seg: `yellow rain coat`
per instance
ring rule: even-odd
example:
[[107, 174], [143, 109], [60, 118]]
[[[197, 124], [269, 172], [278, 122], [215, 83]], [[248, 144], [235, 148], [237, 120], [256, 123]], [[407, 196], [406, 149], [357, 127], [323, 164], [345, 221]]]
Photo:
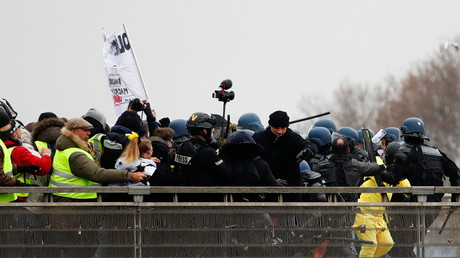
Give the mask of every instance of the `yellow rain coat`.
[[[385, 211], [385, 207], [363, 207], [360, 207], [361, 213], [356, 213], [355, 222], [352, 228], [358, 228], [361, 230], [354, 230], [359, 239], [375, 242], [371, 245], [367, 244], [362, 245], [359, 257], [380, 257], [386, 254], [393, 247], [394, 243], [390, 233], [386, 222], [384, 218]], [[379, 193], [362, 193], [359, 198], [358, 202], [382, 202], [382, 195]], [[378, 187], [374, 177], [369, 177], [360, 187]], [[398, 187], [410, 187], [410, 182], [406, 179], [399, 182]], [[393, 193], [387, 193], [388, 199], [390, 201]], [[385, 183], [387, 188], [389, 185]]]

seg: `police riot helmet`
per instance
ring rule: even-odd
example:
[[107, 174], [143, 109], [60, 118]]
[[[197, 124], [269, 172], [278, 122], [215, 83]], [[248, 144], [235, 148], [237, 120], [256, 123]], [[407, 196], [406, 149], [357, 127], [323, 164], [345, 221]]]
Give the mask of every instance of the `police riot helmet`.
[[327, 128], [323, 127], [314, 127], [309, 130], [307, 137], [309, 139], [317, 145], [318, 147], [328, 145], [326, 144], [331, 144], [332, 140], [330, 131]]
[[342, 127], [336, 132], [348, 138], [348, 142], [351, 147], [355, 147], [358, 143], [358, 134], [356, 130], [350, 127], [349, 127], [343, 126], [345, 127]]
[[311, 172], [311, 169], [308, 163], [304, 160], [302, 160], [299, 164], [300, 173], [303, 174], [307, 174]]
[[403, 136], [407, 136], [421, 138], [425, 138], [426, 131], [425, 130], [424, 123], [420, 118], [414, 117], [410, 117], [405, 120], [401, 128], [401, 132]]
[[[197, 113], [193, 113], [187, 121], [187, 125], [186, 126], [192, 136], [197, 136], [195, 135], [203, 136], [205, 139], [206, 143], [211, 144], [214, 140], [212, 136], [213, 131], [213, 127], [216, 123], [214, 118], [205, 113], [199, 112], [195, 112]], [[204, 130], [202, 129], [206, 129], [206, 133]]]
[[223, 115], [215, 114], [211, 114], [211, 118], [214, 119], [215, 123], [212, 127], [215, 128], [221, 128], [226, 126], [227, 122], [222, 116]]
[[309, 177], [312, 172], [310, 167], [308, 163], [304, 160], [303, 160], [299, 163], [299, 167], [301, 178], [305, 180]]
[[399, 128], [395, 127], [388, 127], [383, 130], [386, 132], [385, 139], [388, 142], [392, 142], [396, 141], [396, 142], [400, 140], [401, 134], [401, 132]]
[[238, 129], [247, 129], [257, 132], [263, 131], [263, 126], [260, 119], [258, 115], [254, 113], [246, 113], [239, 117], [238, 123], [237, 125]]
[[215, 119], [212, 118], [212, 117], [205, 113], [200, 112], [196, 112], [191, 115], [187, 121], [186, 125], [187, 129], [198, 128], [210, 129], [211, 128], [216, 124]]
[[391, 142], [387, 147], [385, 153], [385, 162], [387, 165], [392, 164], [395, 162], [395, 158], [398, 151], [400, 147], [400, 145], [399, 143], [395, 141], [396, 142]]
[[337, 128], [334, 122], [330, 119], [324, 118], [326, 119], [321, 119], [314, 123], [313, 128], [318, 127], [323, 127], [327, 128], [330, 132], [332, 135], [332, 133], [337, 131]]
[[[181, 142], [190, 138], [190, 135], [187, 129], [187, 121], [184, 119], [176, 119], [172, 121], [171, 121], [168, 127], [169, 127], [174, 130], [173, 141], [177, 142], [175, 141], [177, 141]], [[183, 140], [180, 139], [184, 138], [183, 139]]]

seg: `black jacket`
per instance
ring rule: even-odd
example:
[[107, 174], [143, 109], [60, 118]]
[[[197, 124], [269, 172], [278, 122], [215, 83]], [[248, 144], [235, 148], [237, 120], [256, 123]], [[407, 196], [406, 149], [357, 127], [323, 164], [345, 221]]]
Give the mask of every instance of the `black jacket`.
[[255, 142], [261, 145], [264, 149], [261, 157], [268, 163], [275, 178], [279, 178], [287, 180], [287, 186], [298, 186], [302, 185], [301, 181], [299, 165], [297, 155], [303, 150], [307, 148], [312, 155], [316, 154], [317, 148], [315, 144], [304, 139], [299, 135], [288, 128], [286, 132], [283, 136], [277, 138], [275, 134], [272, 133], [270, 127], [267, 127], [264, 131], [256, 133], [253, 136]]
[[267, 162], [258, 156], [262, 153], [262, 147], [253, 140], [250, 135], [242, 132], [238, 132], [231, 138], [230, 142], [225, 145], [222, 150], [222, 156], [224, 161], [231, 167], [232, 173], [232, 178], [229, 185], [236, 186], [273, 186], [278, 185], [273, 175]]
[[171, 166], [172, 164], [172, 160], [169, 154], [169, 148], [166, 143], [159, 141], [152, 141], [153, 152], [152, 156], [158, 158], [161, 162], [157, 163], [157, 168], [155, 172], [149, 180], [151, 186], [172, 186], [177, 185], [177, 182]]
[[[237, 132], [222, 149], [222, 156], [224, 161], [231, 167], [232, 173], [232, 179], [229, 185], [234, 186], [279, 186], [273, 175], [267, 162], [261, 158], [259, 156], [262, 151], [262, 147], [256, 143], [250, 135], [245, 132]], [[234, 201], [261, 201], [265, 199], [265, 194], [234, 194], [233, 197]]]
[[[386, 168], [382, 165], [372, 162], [363, 162], [353, 159], [347, 155], [340, 155], [332, 154], [327, 158], [318, 163], [318, 165], [313, 168], [313, 170], [320, 173], [325, 181], [326, 185], [333, 186], [359, 186], [361, 181], [364, 176], [373, 176], [378, 174]], [[346, 184], [336, 182], [337, 175], [334, 174], [334, 166], [339, 164], [340, 162], [345, 172], [345, 178]]]
[[217, 154], [215, 150], [207, 145], [205, 141], [198, 138], [192, 138], [188, 141], [184, 142], [176, 151], [175, 159], [176, 165], [180, 166], [185, 179], [185, 185], [192, 186], [222, 186], [229, 183], [231, 176], [231, 170], [227, 165]]
[[[456, 164], [446, 156], [447, 155], [436, 148], [426, 145], [420, 139], [420, 142], [404, 142], [399, 149], [396, 155], [396, 163], [388, 166], [386, 171], [382, 175], [382, 179], [391, 184], [395, 185], [402, 179], [407, 178], [412, 186], [443, 186], [443, 176], [448, 176], [452, 186], [460, 186], [460, 171]], [[441, 201], [442, 197], [442, 193], [435, 195], [428, 196], [428, 201]]]

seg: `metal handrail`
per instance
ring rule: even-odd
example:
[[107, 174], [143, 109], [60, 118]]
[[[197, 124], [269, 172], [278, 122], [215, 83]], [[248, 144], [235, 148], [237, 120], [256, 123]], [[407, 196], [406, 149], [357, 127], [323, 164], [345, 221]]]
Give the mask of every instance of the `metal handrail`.
[[416, 195], [428, 195], [438, 193], [456, 193], [460, 194], [460, 186], [451, 187], [439, 186], [388, 187], [268, 187], [250, 186], [246, 187], [222, 186], [197, 187], [183, 186], [145, 186], [139, 187], [117, 186], [102, 186], [80, 187], [15, 187], [6, 187], [4, 186], [0, 188], [0, 194], [9, 193], [25, 192], [30, 193], [58, 193], [62, 192], [73, 193], [125, 193], [135, 195], [147, 195], [153, 193], [219, 193], [223, 194], [252, 193], [266, 193], [281, 194], [304, 193], [306, 194], [319, 193], [408, 193]]

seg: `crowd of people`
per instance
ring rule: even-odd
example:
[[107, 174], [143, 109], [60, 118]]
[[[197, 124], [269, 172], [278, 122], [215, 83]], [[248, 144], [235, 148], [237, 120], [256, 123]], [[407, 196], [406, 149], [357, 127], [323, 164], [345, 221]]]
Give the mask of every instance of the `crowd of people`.
[[[423, 121], [415, 117], [406, 118], [401, 127], [388, 127], [375, 134], [371, 131], [373, 153], [366, 152], [363, 147], [366, 141], [363, 131], [344, 126], [338, 129], [332, 119], [319, 119], [304, 138], [297, 132], [289, 128], [289, 115], [283, 111], [275, 111], [269, 116], [268, 125], [265, 129], [256, 113], [248, 113], [241, 116], [237, 125], [228, 123], [221, 117], [200, 112], [194, 113], [187, 119], [178, 119], [171, 121], [167, 118], [157, 119], [148, 101], [134, 99], [112, 127], [108, 126], [104, 114], [93, 108], [80, 117], [65, 119], [52, 112], [41, 113], [37, 121], [25, 125], [15, 119], [5, 104], [0, 109], [0, 186], [28, 186], [35, 185], [52, 187], [105, 185], [116, 186], [271, 186], [275, 187], [312, 185], [333, 186], [443, 186], [443, 177], [447, 176], [453, 186], [460, 186], [460, 169], [442, 151], [426, 144], [427, 137]], [[357, 233], [360, 238], [376, 242], [380, 239], [388, 244], [386, 248], [376, 250], [376, 246], [361, 249], [363, 256], [383, 255], [392, 247], [392, 241], [381, 213], [370, 211], [363, 207], [355, 222], [356, 228], [363, 224], [382, 229], [365, 233]], [[97, 193], [53, 193], [53, 202], [67, 202], [96, 201]], [[383, 194], [348, 194], [344, 193], [336, 196], [340, 201], [357, 202], [369, 202], [382, 201]], [[31, 196], [27, 193], [0, 194], [0, 202], [15, 202], [40, 201], [40, 197]], [[322, 194], [310, 195], [286, 194], [283, 201], [326, 201], [327, 197]], [[222, 201], [222, 195], [184, 194], [179, 199], [187, 201]], [[261, 194], [242, 194], [234, 195], [234, 201], [269, 201], [273, 196]], [[171, 194], [154, 194], [145, 197], [144, 201], [171, 201]], [[129, 201], [128, 195], [111, 194], [103, 197], [108, 201]], [[410, 201], [411, 197], [406, 195], [388, 196], [384, 198]], [[427, 201], [441, 201], [442, 194], [429, 195]], [[139, 111], [146, 117], [144, 122], [139, 115]]]
[[[41, 113], [37, 121], [25, 125], [19, 121], [4, 106], [0, 110], [0, 137], [2, 165], [1, 185], [10, 186], [32, 185], [51, 186], [127, 185], [164, 186], [300, 186], [312, 183], [312, 178], [326, 186], [360, 186], [368, 177], [377, 176], [390, 185], [396, 185], [405, 178], [414, 186], [443, 186], [443, 176], [449, 177], [451, 185], [460, 185], [460, 170], [441, 150], [424, 143], [427, 138], [423, 121], [415, 117], [408, 118], [400, 128], [390, 127], [380, 130], [376, 136], [371, 130], [374, 153], [367, 153], [363, 146], [364, 139], [362, 131], [345, 126], [338, 129], [332, 119], [320, 119], [312, 127], [304, 139], [297, 131], [289, 129], [289, 115], [283, 111], [276, 111], [271, 114], [266, 129], [257, 114], [249, 113], [240, 116], [237, 125], [228, 123], [218, 115], [210, 115], [200, 112], [194, 113], [187, 119], [178, 119], [171, 121], [167, 118], [157, 119], [148, 102], [134, 99], [112, 127], [107, 124], [104, 114], [93, 108], [80, 117], [68, 119], [59, 117], [52, 112]], [[54, 194], [58, 202], [61, 196], [67, 201], [77, 201], [94, 199], [95, 194], [70, 194]], [[25, 193], [1, 197], [6, 201], [28, 201]], [[291, 195], [286, 197], [288, 201], [308, 201], [310, 197]], [[343, 201], [357, 201], [359, 196], [353, 195], [342, 195]], [[442, 195], [428, 196], [428, 201], [441, 201]], [[262, 195], [255, 198], [242, 198], [248, 201], [261, 201]], [[139, 112], [143, 113], [146, 121], [142, 121]]]

